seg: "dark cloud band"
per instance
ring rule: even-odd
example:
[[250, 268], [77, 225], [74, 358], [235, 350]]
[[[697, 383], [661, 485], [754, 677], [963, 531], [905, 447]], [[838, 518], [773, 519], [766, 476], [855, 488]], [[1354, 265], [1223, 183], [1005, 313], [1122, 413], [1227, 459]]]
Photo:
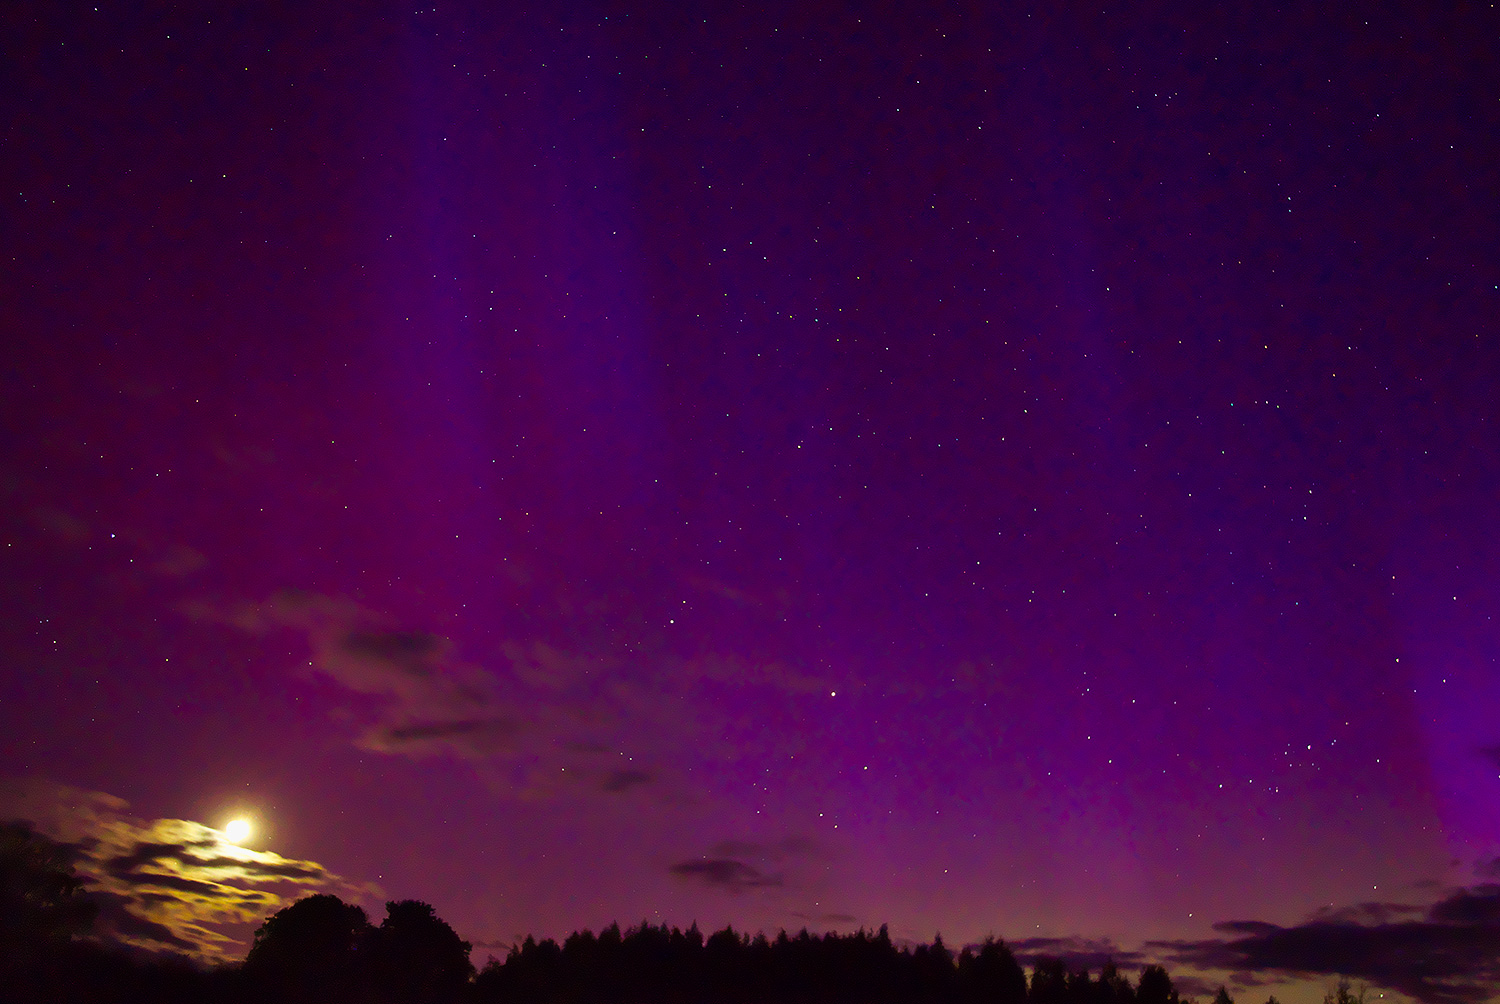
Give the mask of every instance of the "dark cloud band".
[[755, 888], [782, 886], [783, 881], [779, 876], [769, 875], [742, 861], [726, 858], [710, 858], [680, 862], [671, 866], [671, 873], [682, 878], [698, 881], [710, 886], [734, 892]]
[[[1187, 942], [1152, 942], [1149, 946], [1165, 950], [1170, 960], [1203, 968], [1236, 971], [1250, 977], [1265, 973], [1349, 977], [1398, 991], [1427, 1004], [1473, 1004], [1493, 998], [1500, 989], [1500, 885], [1488, 884], [1455, 891], [1424, 911], [1402, 904], [1367, 903], [1290, 928], [1257, 921], [1219, 923], [1215, 929], [1230, 937]], [[1424, 914], [1416, 919], [1398, 919], [1415, 913]]]

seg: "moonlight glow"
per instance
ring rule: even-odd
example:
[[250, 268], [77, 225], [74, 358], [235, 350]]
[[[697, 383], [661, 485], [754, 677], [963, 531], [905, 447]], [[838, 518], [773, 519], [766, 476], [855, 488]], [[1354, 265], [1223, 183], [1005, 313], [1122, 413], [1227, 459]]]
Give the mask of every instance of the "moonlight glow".
[[245, 842], [251, 836], [252, 830], [250, 822], [243, 818], [236, 818], [227, 823], [224, 829], [225, 837], [231, 842], [238, 844]]

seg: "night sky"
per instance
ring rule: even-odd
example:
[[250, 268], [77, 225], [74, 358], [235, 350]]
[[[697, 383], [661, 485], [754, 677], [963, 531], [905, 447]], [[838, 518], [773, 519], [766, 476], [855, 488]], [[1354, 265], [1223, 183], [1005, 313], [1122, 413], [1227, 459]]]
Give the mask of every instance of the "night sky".
[[[520, 937], [639, 922], [843, 931], [889, 923], [894, 937], [959, 945], [993, 933], [1028, 951], [1101, 951], [1230, 980], [1244, 1000], [1313, 1001], [1347, 959], [1295, 965], [1232, 944], [1263, 932], [1443, 924], [1459, 901], [1500, 913], [1500, 255], [1500, 17], [1488, 6], [1153, 8], [603, 5], [386, 7], [27, 4], [0, 16], [0, 761], [7, 811], [93, 850], [81, 867], [115, 897], [114, 931], [135, 945], [238, 958], [257, 919], [314, 887], [364, 901], [426, 899], [485, 959]], [[237, 815], [256, 825], [233, 876], [200, 851]]]

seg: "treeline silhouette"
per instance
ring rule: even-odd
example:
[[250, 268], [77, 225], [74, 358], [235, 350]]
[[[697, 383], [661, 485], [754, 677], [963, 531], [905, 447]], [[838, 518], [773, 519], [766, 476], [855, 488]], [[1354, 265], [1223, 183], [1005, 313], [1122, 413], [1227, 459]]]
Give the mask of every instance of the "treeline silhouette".
[[1165, 969], [1148, 965], [1133, 984], [1110, 963], [1095, 977], [1058, 959], [1038, 959], [1030, 979], [1004, 942], [992, 939], [954, 954], [938, 936], [933, 943], [898, 947], [886, 931], [814, 935], [804, 929], [794, 936], [782, 931], [773, 939], [739, 933], [728, 927], [705, 937], [693, 926], [686, 931], [643, 923], [622, 933], [616, 924], [597, 934], [577, 931], [563, 942], [526, 940], [503, 960], [493, 959], [477, 975], [472, 986], [477, 1000], [521, 1004], [560, 1004], [589, 1001], [623, 1004], [714, 1002], [720, 1004], [818, 1002], [822, 1004], [1108, 1004], [1179, 1004], [1179, 995]]
[[[750, 936], [727, 927], [705, 937], [694, 924], [685, 930], [643, 922], [634, 928], [576, 932], [563, 941], [526, 939], [476, 972], [470, 961], [471, 948], [427, 903], [411, 900], [388, 903], [380, 925], [372, 924], [362, 908], [327, 894], [310, 895], [275, 913], [260, 926], [244, 962], [199, 967], [178, 957], [157, 958], [110, 949], [88, 936], [97, 906], [69, 864], [69, 851], [17, 822], [0, 824], [0, 1001], [55, 1004], [126, 1002], [264, 1004], [707, 1004], [1184, 1004], [1165, 968], [1148, 965], [1133, 983], [1109, 963], [1096, 976], [1056, 959], [1036, 959], [1029, 978], [1006, 944], [994, 938], [954, 953], [938, 937], [932, 944], [897, 945], [883, 926], [876, 932]], [[1214, 1004], [1233, 1004], [1222, 988]]]

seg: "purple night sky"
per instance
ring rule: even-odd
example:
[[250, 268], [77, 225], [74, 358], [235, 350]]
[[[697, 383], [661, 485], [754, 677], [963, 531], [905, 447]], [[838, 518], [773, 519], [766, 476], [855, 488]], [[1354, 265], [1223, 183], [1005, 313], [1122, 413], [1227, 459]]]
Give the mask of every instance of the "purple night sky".
[[[1500, 873], [1500, 342], [1500, 68], [1490, 7], [1161, 9], [709, 5], [383, 8], [22, 4], [0, 15], [0, 332], [0, 768], [8, 809], [59, 835], [129, 842], [254, 819], [256, 860], [301, 862], [316, 881], [269, 886], [216, 928], [150, 891], [150, 871], [95, 877], [205, 955], [238, 956], [257, 918], [319, 883], [353, 898], [424, 898], [485, 958], [520, 936], [636, 922], [826, 930], [890, 924], [893, 937], [1109, 948], [1121, 959], [1172, 958], [1234, 936], [1221, 922], [1413, 915], [1461, 889], [1493, 898]], [[1236, 993], [1311, 1002], [1324, 978], [1244, 965]]]

